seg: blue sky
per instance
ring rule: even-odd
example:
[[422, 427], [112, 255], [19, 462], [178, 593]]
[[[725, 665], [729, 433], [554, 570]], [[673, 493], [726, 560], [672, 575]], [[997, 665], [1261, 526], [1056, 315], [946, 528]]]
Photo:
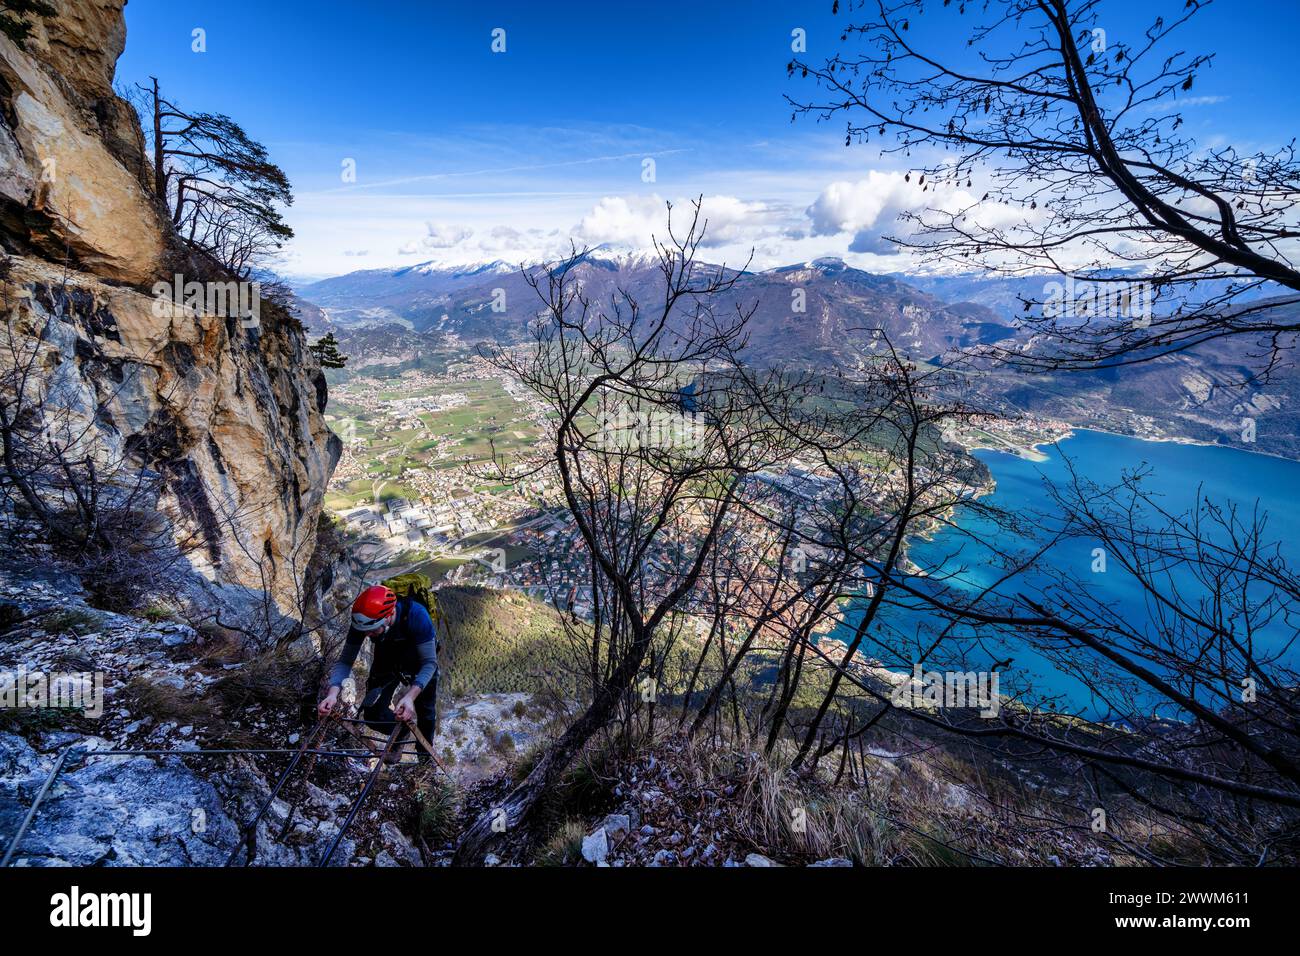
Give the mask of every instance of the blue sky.
[[[785, 76], [793, 28], [805, 29], [812, 58], [838, 49], [841, 18], [831, 16], [831, 2], [476, 3], [301, 0], [129, 0], [127, 48], [118, 65], [119, 86], [157, 75], [165, 91], [188, 108], [230, 113], [267, 147], [289, 175], [298, 198], [287, 217], [298, 233], [280, 265], [289, 274], [320, 275], [433, 260], [450, 263], [501, 257], [513, 262], [551, 253], [569, 240], [637, 245], [662, 225], [661, 202], [705, 194], [715, 233], [709, 258], [742, 261], [753, 247], [760, 267], [834, 254], [875, 270], [904, 266], [897, 257], [850, 249], [864, 224], [885, 232], [896, 210], [888, 195], [904, 165], [870, 147], [844, 148], [841, 124], [792, 123], [782, 93], [800, 88]], [[1216, 64], [1198, 83], [1185, 122], [1199, 139], [1265, 147], [1291, 139], [1300, 107], [1292, 44], [1300, 28], [1300, 4], [1288, 0], [1219, 0], [1182, 33], [1184, 47], [1216, 52]], [[1105, 24], [1112, 36], [1146, 25], [1129, 4], [1107, 0]], [[493, 29], [505, 29], [505, 53], [491, 52]], [[192, 51], [194, 29], [205, 31], [206, 52]], [[643, 181], [644, 160], [654, 160], [654, 182]], [[355, 161], [355, 183], [341, 176], [347, 160]], [[1182, 3], [1142, 5], [1177, 12]], [[934, 39], [960, 46], [956, 33]]]

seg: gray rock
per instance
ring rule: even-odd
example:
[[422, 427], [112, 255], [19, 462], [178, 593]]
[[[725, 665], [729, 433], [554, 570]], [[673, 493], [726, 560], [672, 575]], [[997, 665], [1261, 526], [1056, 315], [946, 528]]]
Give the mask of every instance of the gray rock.
[[600, 863], [607, 858], [609, 851], [609, 840], [603, 827], [584, 837], [582, 844], [582, 856], [588, 863]]
[[817, 861], [808, 865], [812, 867], [853, 867], [851, 859], [834, 857]]
[[602, 823], [602, 827], [612, 846], [616, 845], [626, 838], [632, 827], [631, 820], [628, 814], [610, 813]]
[[162, 642], [164, 646], [173, 647], [191, 643], [197, 640], [197, 633], [192, 629], [184, 625], [177, 625], [162, 636]]
[[755, 853], [751, 853], [745, 857], [744, 865], [751, 867], [778, 867], [782, 865], [763, 855]]
[[[149, 865], [154, 866], [221, 865], [239, 834], [214, 787], [174, 761], [158, 761], [141, 757], [100, 757], [66, 768], [41, 806], [33, 824], [18, 848], [15, 863], [31, 866]], [[55, 758], [38, 755], [22, 738], [4, 734], [0, 755], [0, 832], [14, 832]], [[98, 738], [87, 738], [88, 749], [107, 749], [107, 742]]]

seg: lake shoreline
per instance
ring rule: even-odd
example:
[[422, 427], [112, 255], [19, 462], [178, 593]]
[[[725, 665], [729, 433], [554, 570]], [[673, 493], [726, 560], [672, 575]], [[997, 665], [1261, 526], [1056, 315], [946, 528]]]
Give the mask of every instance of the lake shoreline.
[[1193, 438], [1181, 435], [1157, 436], [1140, 435], [1088, 425], [1063, 422], [1070, 429], [1068, 433], [1050, 441], [1029, 442], [1024, 444], [979, 442], [962, 446], [967, 452], [982, 451], [998, 452], [1042, 464], [1050, 459], [1042, 449], [1068, 440], [1080, 432], [1089, 432], [1154, 444], [1171, 444], [1221, 449], [1255, 455], [1283, 461], [1300, 462], [1300, 458], [1256, 448], [1245, 447], [1241, 444], [1230, 444]]
[[[1073, 425], [1070, 435], [1036, 445], [1047, 453], [1042, 464], [1005, 447], [982, 449], [1000, 454], [979, 455], [979, 448], [970, 449], [989, 471], [988, 479], [972, 489], [972, 500], [996, 496], [993, 504], [1024, 515], [1050, 507], [1042, 481], [1060, 483], [1068, 466], [1106, 485], [1117, 480], [1119, 472], [1147, 465], [1151, 490], [1172, 508], [1194, 507], [1198, 497], [1252, 504], [1267, 514], [1269, 538], [1282, 543], [1300, 541], [1300, 520], [1286, 490], [1300, 482], [1295, 459], [1211, 442], [1177, 439], [1154, 439]], [[997, 530], [980, 517], [979, 510], [958, 507], [942, 521], [909, 536], [900, 571], [921, 577], [918, 563], [941, 574], [943, 555], [952, 548], [961, 547], [971, 589], [988, 583], [990, 561], [982, 560], [981, 539], [995, 540]], [[1068, 711], [1090, 720], [1090, 704], [1076, 684], [1044, 662], [1025, 654], [1025, 665], [1036, 668], [1041, 685], [1069, 700]], [[825, 638], [841, 645], [855, 623], [862, 594], [848, 597], [833, 611], [838, 624]], [[1135, 620], [1142, 616], [1142, 594], [1119, 580], [1105, 582], [1107, 601], [1127, 603]], [[880, 621], [908, 632], [920, 623], [903, 616]], [[1197, 447], [1262, 455], [1253, 459], [1233, 458]], [[1050, 444], [1060, 444], [1061, 454], [1051, 454]], [[868, 643], [863, 646], [864, 657], [872, 658]], [[1078, 446], [1065, 443], [1073, 437]]]

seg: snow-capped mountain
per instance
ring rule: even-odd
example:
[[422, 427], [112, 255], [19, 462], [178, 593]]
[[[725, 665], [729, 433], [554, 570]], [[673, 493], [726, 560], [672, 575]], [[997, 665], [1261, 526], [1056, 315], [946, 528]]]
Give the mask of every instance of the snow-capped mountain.
[[[737, 275], [735, 285], [713, 303], [720, 314], [752, 307], [747, 358], [752, 362], [798, 363], [822, 368], [853, 367], [872, 354], [875, 329], [883, 331], [896, 349], [919, 361], [942, 363], [957, 350], [984, 343], [1023, 344], [1029, 337], [1012, 324], [1020, 311], [1017, 293], [1037, 294], [1036, 280], [941, 282], [907, 276], [871, 274], [832, 257]], [[1025, 376], [991, 370], [968, 381], [971, 388], [984, 391], [990, 403], [1114, 429], [1130, 410], [1162, 423], [1174, 433], [1213, 441], [1223, 433], [1241, 396], [1220, 384], [1243, 379], [1249, 363], [1245, 343], [1201, 349], [1138, 366], [1121, 375], [1110, 372]], [[418, 342], [430, 344], [451, 333], [463, 341], [520, 341], [542, 304], [518, 267], [508, 270], [488, 263], [486, 268], [447, 267], [376, 270], [344, 276], [304, 289], [304, 299], [323, 289], [327, 313], [336, 325], [359, 327], [398, 320]], [[649, 310], [661, 299], [662, 279], [653, 256], [603, 247], [574, 257], [564, 265], [594, 303], [604, 301], [621, 289]], [[1279, 395], [1291, 393], [1296, 374], [1287, 370], [1272, 385]], [[1300, 455], [1300, 443], [1270, 449], [1283, 454]], [[963, 292], [978, 302], [955, 298]]]
[[[885, 330], [898, 347], [926, 360], [956, 348], [1005, 337], [1013, 330], [988, 309], [969, 303], [951, 304], [895, 278], [863, 272], [833, 257], [818, 260], [738, 275], [734, 287], [720, 297], [719, 308], [754, 307], [750, 338], [754, 357], [803, 357], [816, 362], [857, 361], [876, 327]], [[399, 269], [367, 270], [316, 283], [302, 290], [303, 297], [324, 307], [334, 322], [345, 325], [398, 321], [419, 332], [430, 330], [454, 333], [467, 340], [511, 341], [520, 337], [541, 303], [526, 277], [539, 275], [542, 264], [511, 265], [498, 261], [458, 265], [426, 263]], [[649, 308], [662, 284], [658, 257], [650, 251], [601, 246], [549, 265], [563, 267], [594, 302], [606, 299], [617, 291], [625, 291]], [[701, 271], [721, 267], [701, 263]]]
[[301, 297], [326, 309], [332, 322], [343, 325], [382, 321], [410, 320], [433, 310], [450, 301], [450, 295], [458, 290], [518, 272], [519, 265], [497, 260], [452, 264], [430, 261], [404, 267], [362, 270], [308, 284], [299, 289]]

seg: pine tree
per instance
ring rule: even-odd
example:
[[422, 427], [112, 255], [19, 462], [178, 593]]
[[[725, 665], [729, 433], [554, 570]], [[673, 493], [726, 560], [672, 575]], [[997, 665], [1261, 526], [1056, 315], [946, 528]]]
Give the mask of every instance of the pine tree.
[[330, 368], [337, 369], [345, 367], [348, 360], [347, 356], [341, 354], [338, 349], [338, 344], [332, 332], [327, 332], [325, 336], [309, 347], [319, 359], [322, 368]]
[[279, 249], [294, 233], [284, 221], [280, 209], [293, 203], [290, 182], [282, 169], [270, 160], [266, 147], [251, 138], [236, 121], [223, 114], [188, 112], [161, 95], [156, 78], [150, 88], [139, 87], [151, 100], [155, 193], [178, 235], [190, 244], [206, 251], [232, 271], [245, 277], [259, 260]]

